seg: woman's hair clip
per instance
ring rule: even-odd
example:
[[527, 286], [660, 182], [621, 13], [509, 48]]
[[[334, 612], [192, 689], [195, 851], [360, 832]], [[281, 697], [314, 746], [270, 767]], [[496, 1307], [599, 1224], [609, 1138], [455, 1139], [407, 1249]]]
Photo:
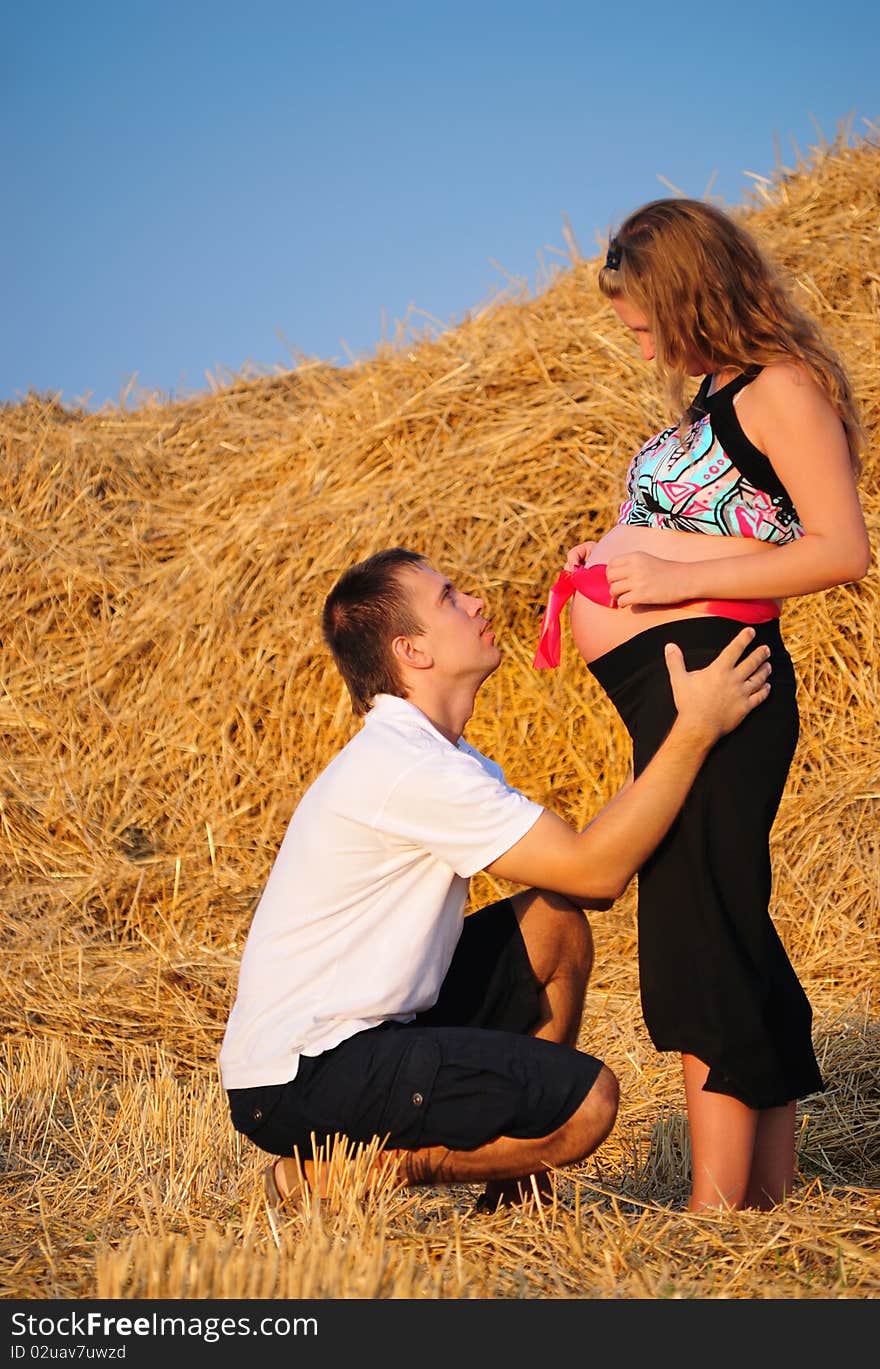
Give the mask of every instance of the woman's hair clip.
[[616, 238], [612, 238], [609, 242], [605, 261], [604, 265], [606, 269], [619, 270], [620, 266], [622, 251], [620, 244]]

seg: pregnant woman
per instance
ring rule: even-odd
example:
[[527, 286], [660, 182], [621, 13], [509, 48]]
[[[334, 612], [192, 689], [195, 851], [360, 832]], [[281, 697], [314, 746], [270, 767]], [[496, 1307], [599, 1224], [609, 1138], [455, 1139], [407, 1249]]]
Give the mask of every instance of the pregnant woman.
[[[643, 769], [669, 729], [675, 713], [663, 657], [666, 642], [678, 643], [689, 669], [701, 668], [748, 622], [771, 649], [771, 697], [711, 752], [676, 825], [638, 875], [639, 975], [644, 1021], [655, 1048], [681, 1055], [692, 1161], [690, 1208], [771, 1208], [792, 1190], [795, 1161], [796, 1100], [824, 1088], [811, 1039], [812, 1010], [769, 915], [771, 884], [769, 838], [798, 738], [795, 672], [778, 627], [782, 600], [862, 578], [870, 566], [870, 548], [857, 490], [863, 432], [846, 371], [816, 324], [797, 307], [769, 261], [733, 218], [707, 204], [682, 198], [654, 201], [632, 213], [611, 239], [598, 284], [620, 321], [637, 338], [644, 361], [656, 361], [680, 420], [648, 440], [631, 462], [617, 524], [600, 541], [574, 546], [550, 595], [535, 666], [558, 664], [560, 608], [571, 597], [571, 631], [581, 657], [617, 709], [632, 739], [634, 774]], [[682, 398], [691, 377], [703, 378], [688, 408]]]

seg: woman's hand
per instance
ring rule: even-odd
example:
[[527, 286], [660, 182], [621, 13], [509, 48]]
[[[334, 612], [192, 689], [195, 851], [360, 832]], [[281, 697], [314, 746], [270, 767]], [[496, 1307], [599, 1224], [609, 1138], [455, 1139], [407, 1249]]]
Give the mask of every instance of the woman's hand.
[[569, 571], [587, 563], [592, 548], [596, 545], [596, 541], [586, 541], [571, 549], [566, 556], [565, 569]]
[[683, 563], [667, 560], [642, 552], [632, 552], [611, 558], [607, 565], [607, 578], [610, 592], [617, 607], [677, 604], [687, 597], [682, 585]]

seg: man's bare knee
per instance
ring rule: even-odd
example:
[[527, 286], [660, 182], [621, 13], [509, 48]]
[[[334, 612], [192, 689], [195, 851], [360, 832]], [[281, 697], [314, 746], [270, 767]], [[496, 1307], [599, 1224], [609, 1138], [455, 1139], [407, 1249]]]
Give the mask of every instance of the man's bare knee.
[[566, 935], [569, 939], [570, 953], [575, 961], [589, 976], [592, 971], [594, 958], [594, 944], [591, 926], [585, 914], [582, 910], [572, 905], [572, 912], [566, 923]]
[[607, 1066], [603, 1065], [590, 1091], [569, 1119], [549, 1138], [550, 1148], [560, 1157], [549, 1162], [554, 1165], [576, 1163], [592, 1153], [609, 1135], [616, 1120], [619, 1104], [619, 1084], [617, 1078]]
[[588, 977], [592, 970], [594, 954], [593, 936], [589, 920], [582, 909], [563, 895], [547, 890], [531, 889], [514, 896], [512, 900], [523, 938], [536, 972], [541, 978], [541, 971], [552, 967], [544, 977], [549, 978], [555, 969], [564, 964], [576, 967]]

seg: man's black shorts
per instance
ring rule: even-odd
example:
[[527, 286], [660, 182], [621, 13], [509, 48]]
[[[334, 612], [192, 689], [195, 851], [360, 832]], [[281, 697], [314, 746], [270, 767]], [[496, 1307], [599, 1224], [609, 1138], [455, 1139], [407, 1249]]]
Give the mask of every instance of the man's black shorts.
[[527, 1035], [540, 1016], [539, 988], [533, 973], [512, 904], [506, 898], [466, 917], [461, 937], [435, 1006], [407, 1024], [385, 1023], [357, 1034], [317, 1057], [301, 1057], [296, 1078], [290, 1083], [228, 1091], [232, 1124], [262, 1150], [275, 1156], [312, 1155], [312, 1144], [325, 1146], [338, 1134], [358, 1143], [378, 1139], [388, 1147], [410, 1149], [436, 1145], [471, 1151], [499, 1136], [536, 1137], [550, 1134], [571, 1116], [592, 1088], [603, 1062], [575, 1049]]

